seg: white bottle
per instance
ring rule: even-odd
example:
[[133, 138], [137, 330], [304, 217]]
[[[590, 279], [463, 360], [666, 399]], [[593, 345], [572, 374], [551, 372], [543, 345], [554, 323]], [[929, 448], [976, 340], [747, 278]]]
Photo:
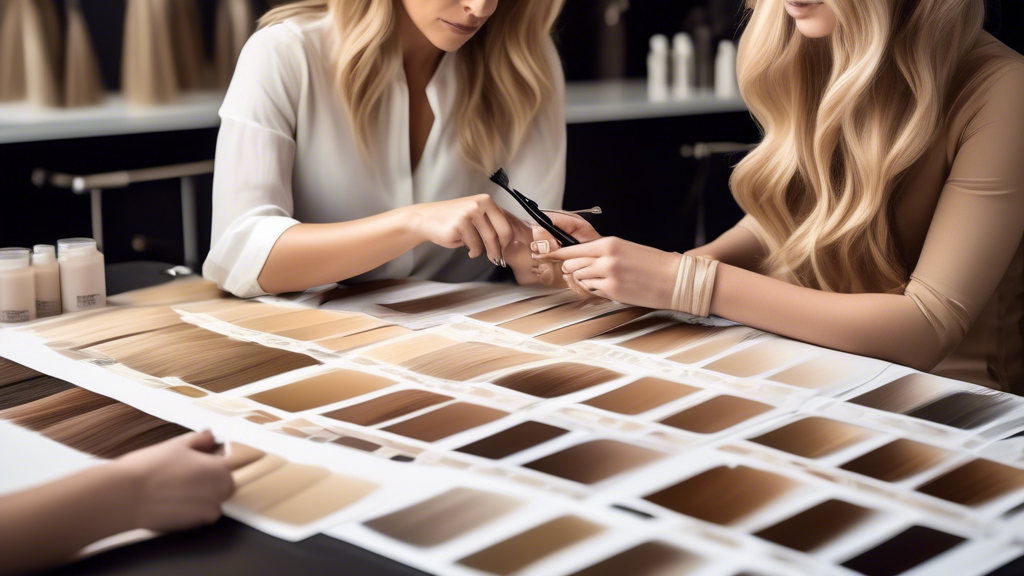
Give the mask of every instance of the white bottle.
[[677, 33], [673, 39], [672, 55], [673, 71], [673, 98], [678, 99], [684, 99], [694, 94], [696, 90], [696, 62], [695, 47], [692, 39], [688, 33]]
[[37, 318], [44, 318], [61, 314], [62, 308], [59, 267], [56, 257], [56, 248], [52, 245], [37, 245], [33, 247], [32, 260], [32, 267], [35, 278], [35, 286], [36, 314]]
[[0, 250], [0, 323], [9, 324], [26, 322], [36, 318], [34, 273], [30, 266], [30, 251], [25, 248], [5, 248]]
[[735, 44], [727, 40], [722, 40], [719, 45], [716, 57], [714, 78], [715, 96], [718, 98], [735, 98], [739, 96], [739, 91], [736, 73], [736, 64], [737, 52]]
[[651, 101], [664, 101], [668, 99], [669, 93], [669, 44], [666, 36], [660, 34], [650, 37], [650, 51], [647, 62], [648, 86], [648, 96]]
[[88, 238], [59, 239], [57, 246], [63, 312], [67, 313], [103, 307], [106, 305], [106, 295], [104, 257], [97, 249], [95, 240]]

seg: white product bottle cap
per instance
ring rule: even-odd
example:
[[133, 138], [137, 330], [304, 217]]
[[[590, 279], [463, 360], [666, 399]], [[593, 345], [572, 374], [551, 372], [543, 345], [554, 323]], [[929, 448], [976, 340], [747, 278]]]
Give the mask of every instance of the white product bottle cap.
[[29, 256], [30, 252], [27, 248], [4, 248], [0, 250], [0, 270], [10, 270], [23, 268], [29, 266], [30, 260]]
[[45, 245], [42, 244], [33, 246], [32, 255], [32, 264], [54, 262], [56, 259], [56, 250], [54, 245]]
[[667, 53], [669, 50], [669, 42], [667, 36], [660, 34], [655, 34], [650, 39], [650, 48], [652, 52], [659, 53]]
[[96, 251], [96, 240], [89, 238], [71, 238], [67, 239], [59, 239], [57, 245], [57, 251], [60, 258], [78, 257], [88, 255]]

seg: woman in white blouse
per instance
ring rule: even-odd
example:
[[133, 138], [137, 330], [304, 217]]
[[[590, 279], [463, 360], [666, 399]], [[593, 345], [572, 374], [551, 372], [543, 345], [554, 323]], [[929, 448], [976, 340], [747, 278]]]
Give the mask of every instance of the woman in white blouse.
[[215, 169], [211, 252], [203, 267], [203, 275], [240, 297], [300, 290], [337, 281], [409, 277], [455, 282], [487, 279], [496, 265], [508, 262], [521, 284], [537, 281], [529, 252], [530, 228], [512, 214], [520, 209], [487, 180], [492, 170], [504, 165], [518, 188], [545, 207], [560, 207], [563, 195], [565, 146], [564, 79], [550, 32], [563, 0], [305, 0], [271, 10], [244, 48], [222, 108]]

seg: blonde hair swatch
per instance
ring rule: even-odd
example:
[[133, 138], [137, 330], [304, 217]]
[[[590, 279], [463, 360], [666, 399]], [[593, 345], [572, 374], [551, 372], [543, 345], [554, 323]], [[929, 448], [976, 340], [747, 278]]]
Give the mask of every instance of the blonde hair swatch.
[[458, 487], [413, 505], [365, 522], [365, 526], [389, 537], [418, 547], [432, 547], [449, 541], [481, 527], [506, 515], [521, 505], [517, 500], [501, 495], [463, 487]]
[[141, 105], [165, 104], [176, 99], [178, 95], [178, 88], [171, 35], [169, 0], [128, 0], [122, 56], [122, 90], [129, 103]]
[[304, 525], [318, 520], [336, 512], [360, 500], [374, 492], [380, 486], [372, 482], [340, 475], [331, 475], [325, 479], [288, 498], [273, 506], [262, 510], [262, 515], [273, 520], [294, 525]]
[[473, 314], [470, 318], [493, 324], [499, 324], [513, 320], [580, 299], [573, 292], [561, 291], [554, 294], [541, 296], [536, 296]]
[[393, 364], [402, 364], [420, 356], [429, 353], [457, 344], [455, 340], [432, 334], [421, 334], [393, 343], [380, 346], [366, 352], [365, 356]]
[[459, 564], [481, 571], [502, 575], [512, 574], [549, 555], [603, 532], [605, 527], [575, 516], [567, 515], [556, 518], [459, 560]]
[[64, 104], [69, 107], [86, 106], [100, 103], [104, 96], [104, 87], [92, 39], [78, 0], [67, 0], [65, 4], [67, 12], [67, 38], [64, 65], [65, 69], [64, 82]]
[[169, 17], [177, 82], [180, 89], [187, 91], [201, 89], [209, 86], [209, 72], [205, 57], [199, 6], [195, 0], [171, 0]]
[[769, 380], [799, 387], [813, 389], [820, 389], [836, 383], [841, 380], [846, 379], [865, 381], [871, 376], [881, 371], [881, 366], [870, 363], [865, 363], [863, 358], [848, 355], [832, 353], [828, 353], [803, 361], [766, 378]]
[[418, 356], [401, 364], [407, 368], [418, 373], [449, 380], [464, 381], [507, 368], [547, 359], [544, 355], [521, 352], [511, 349], [484, 343], [472, 342], [463, 342]]
[[566, 326], [594, 318], [608, 312], [609, 306], [615, 305], [604, 299], [590, 298], [590, 299], [563, 304], [534, 314], [499, 324], [500, 327], [527, 335], [533, 335], [542, 334]]
[[545, 333], [535, 338], [538, 340], [550, 344], [564, 346], [577, 343], [595, 337], [646, 314], [651, 310], [643, 308], [632, 307], [624, 310], [617, 311]]
[[316, 466], [288, 463], [238, 488], [228, 501], [231, 504], [253, 511], [258, 512], [276, 505], [321, 481], [329, 477], [330, 473], [327, 469]]
[[346, 336], [330, 338], [316, 341], [316, 345], [335, 352], [343, 352], [370, 345], [413, 333], [409, 329], [398, 326], [386, 326]]
[[730, 327], [706, 326], [682, 323], [676, 323], [643, 335], [627, 340], [618, 345], [641, 352], [658, 355], [678, 350], [695, 344], [702, 341], [730, 331]]
[[218, 84], [221, 88], [227, 88], [230, 83], [237, 61], [244, 45], [255, 30], [256, 24], [256, 18], [250, 0], [219, 0], [216, 12], [215, 39], [215, 65]]
[[572, 393], [619, 378], [622, 374], [604, 368], [575, 363], [565, 362], [521, 370], [495, 379], [493, 384], [527, 394], [543, 398], [553, 398]]
[[[6, 41], [0, 41], [0, 48], [9, 52], [5, 58], [3, 80], [1, 84], [12, 83], [5, 91], [5, 99], [12, 100], [26, 99], [34, 105], [54, 107], [62, 104], [60, 85], [62, 74], [62, 43], [59, 16], [52, 0], [9, 0], [6, 7], [2, 35], [10, 38]], [[20, 59], [20, 64], [14, 61]]]
[[206, 306], [212, 307], [221, 306], [229, 308], [251, 303], [231, 298], [230, 294], [219, 289], [215, 283], [198, 277], [186, 277], [176, 279], [170, 282], [155, 286], [132, 291], [109, 297], [107, 303], [122, 305], [130, 305], [167, 306], [184, 303], [199, 307]]
[[337, 314], [338, 319], [320, 322], [310, 325], [287, 330], [272, 332], [279, 336], [302, 341], [313, 341], [331, 338], [338, 338], [388, 326], [388, 322], [362, 315], [346, 317]]
[[807, 344], [780, 338], [774, 338], [759, 342], [704, 365], [703, 369], [727, 374], [741, 378], [749, 378], [773, 370], [790, 363], [801, 357], [811, 354], [816, 350]]
[[370, 426], [394, 419], [452, 399], [451, 397], [420, 390], [409, 389], [391, 393], [362, 403], [328, 412], [323, 414], [323, 416], [364, 426]]
[[368, 373], [346, 370], [336, 370], [251, 395], [249, 399], [290, 412], [298, 412], [349, 399], [394, 385], [395, 381]]
[[0, 5], [0, 102], [19, 101], [26, 98], [26, 79], [25, 62], [23, 48], [23, 31], [21, 21], [21, 3], [17, 0], [1, 0]]
[[171, 307], [109, 307], [93, 314], [72, 316], [36, 326], [32, 331], [55, 343], [62, 343], [76, 348], [92, 346], [120, 338], [152, 332], [160, 329], [185, 325], [180, 316]]
[[[276, 313], [236, 320], [231, 323], [242, 328], [281, 335], [284, 333], [325, 323], [352, 318], [351, 314], [315, 309], [303, 309], [285, 308], [283, 313]], [[373, 321], [367, 320], [368, 324], [372, 327]]]

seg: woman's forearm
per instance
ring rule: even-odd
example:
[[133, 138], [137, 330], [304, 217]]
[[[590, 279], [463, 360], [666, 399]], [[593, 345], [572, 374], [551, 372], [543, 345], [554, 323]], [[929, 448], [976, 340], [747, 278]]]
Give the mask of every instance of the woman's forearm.
[[941, 359], [942, 346], [938, 335], [910, 297], [893, 294], [841, 294], [801, 287], [723, 263], [718, 268], [711, 305], [712, 314], [780, 335], [843, 351], [890, 361], [925, 371], [931, 370]]
[[137, 527], [135, 508], [139, 490], [135, 479], [115, 464], [104, 464], [54, 482], [18, 493], [0, 497], [0, 556], [4, 561], [4, 573], [18, 573], [50, 567], [66, 561], [86, 546], [101, 539]]
[[258, 279], [261, 288], [268, 293], [281, 293], [305, 290], [311, 287], [348, 279], [378, 267], [398, 257], [427, 240], [408, 224], [414, 215], [410, 206], [354, 221], [325, 224], [298, 224], [289, 229], [280, 236], [270, 253]]

